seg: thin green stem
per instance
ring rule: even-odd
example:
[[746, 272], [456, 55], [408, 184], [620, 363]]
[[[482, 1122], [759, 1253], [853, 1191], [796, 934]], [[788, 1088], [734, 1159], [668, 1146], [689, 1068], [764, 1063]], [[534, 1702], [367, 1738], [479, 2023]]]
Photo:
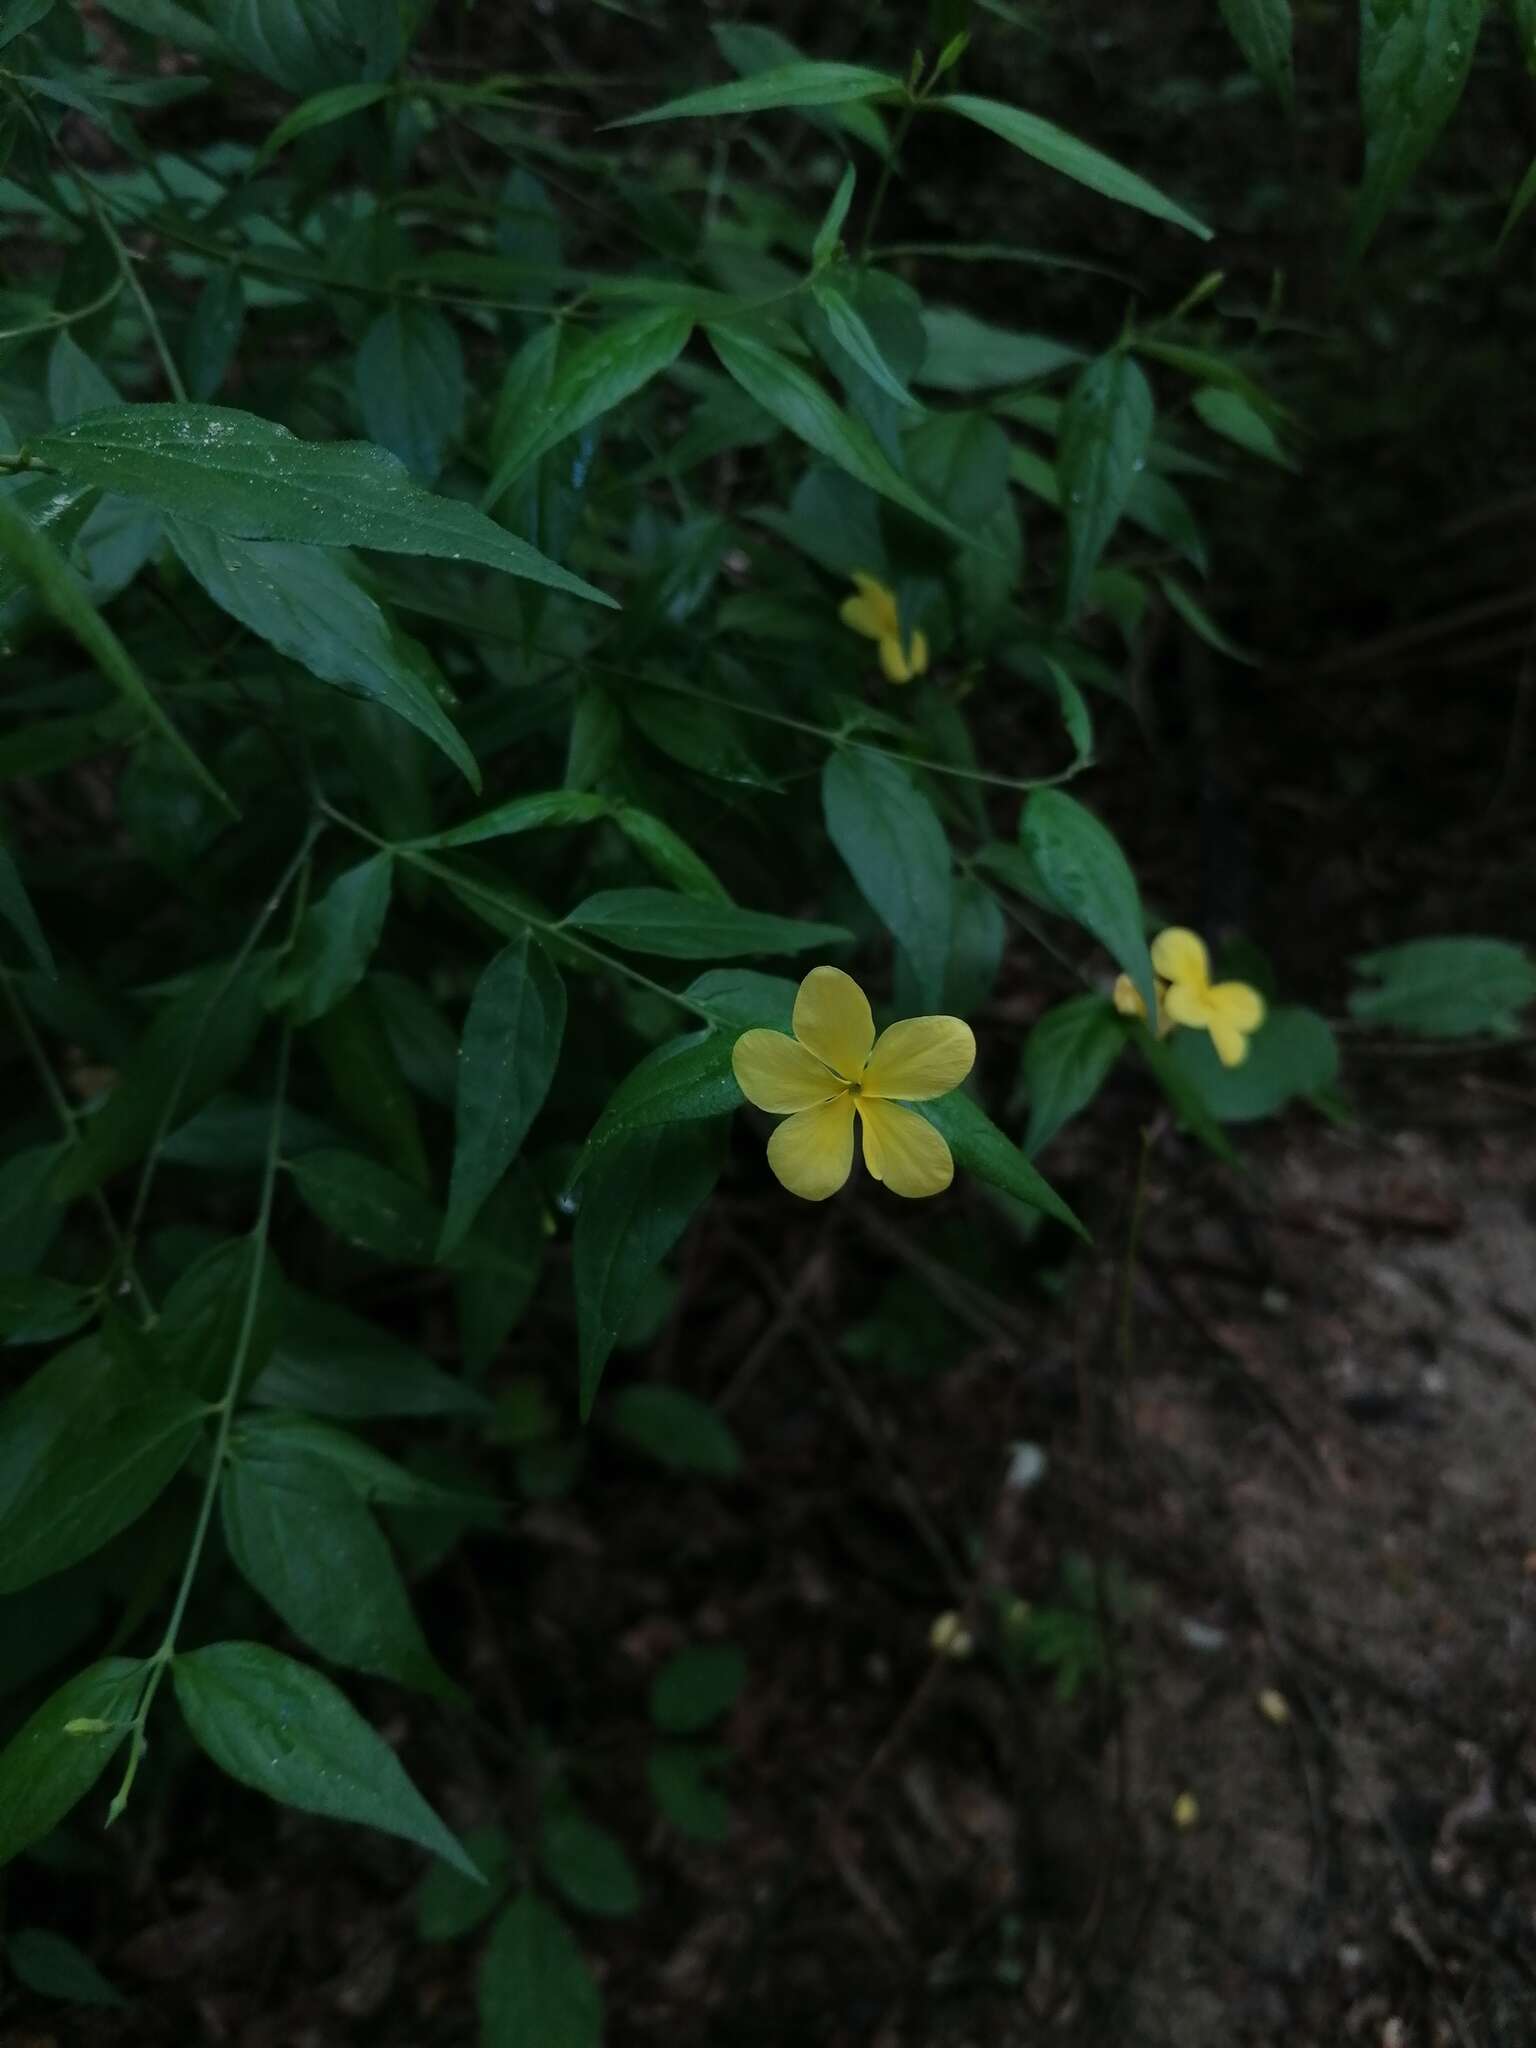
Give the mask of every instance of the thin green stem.
[[867, 263], [895, 167], [919, 104], [914, 98], [905, 105], [899, 118], [889, 151], [884, 160], [860, 240], [860, 263]]
[[123, 280], [136, 301], [162, 369], [168, 387], [177, 402], [186, 403], [187, 392], [157, 315], [134, 268], [134, 261], [118, 233], [91, 179], [66, 157], [72, 175], [86, 197], [94, 219], [109, 243]]
[[[29, 1015], [15, 989], [10, 971], [0, 964], [0, 988], [17, 1031], [67, 1142], [73, 1145], [79, 1141], [78, 1118], [63, 1091]], [[113, 1257], [113, 1269], [136, 1294], [141, 1313], [148, 1319], [153, 1315], [153, 1304], [134, 1267], [129, 1238], [121, 1231], [101, 1188], [92, 1189], [90, 1199], [109, 1242]]]
[[[199, 1510], [178, 1588], [162, 1639], [149, 1660], [150, 1668], [131, 1723], [129, 1753], [124, 1776], [107, 1814], [109, 1826], [126, 1807], [146, 1747], [145, 1730], [155, 1696], [173, 1660], [180, 1631], [205, 1545], [224, 1467], [238, 1394], [251, 1345], [264, 1273], [281, 1146], [292, 1041], [292, 1024], [285, 1019], [280, 1032], [271, 1117], [257, 1215], [251, 1234], [254, 1249], [239, 1327], [223, 1392], [210, 1411], [218, 1418]], [[292, 946], [308, 899], [308, 847], [287, 944]]]

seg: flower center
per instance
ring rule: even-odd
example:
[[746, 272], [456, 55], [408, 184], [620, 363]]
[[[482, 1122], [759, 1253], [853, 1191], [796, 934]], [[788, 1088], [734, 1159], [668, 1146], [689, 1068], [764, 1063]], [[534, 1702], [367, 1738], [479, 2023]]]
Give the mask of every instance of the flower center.
[[847, 1083], [848, 1092], [854, 1097], [858, 1097], [861, 1092], [861, 1084], [858, 1080], [854, 1080]]

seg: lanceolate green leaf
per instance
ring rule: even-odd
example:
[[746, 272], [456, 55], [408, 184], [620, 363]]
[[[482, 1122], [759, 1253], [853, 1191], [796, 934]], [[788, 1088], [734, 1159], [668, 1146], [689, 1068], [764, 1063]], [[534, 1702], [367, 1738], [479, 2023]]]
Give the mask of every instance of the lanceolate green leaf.
[[573, 1242], [573, 1267], [580, 1341], [582, 1414], [589, 1414], [605, 1363], [646, 1281], [712, 1190], [723, 1160], [729, 1124], [723, 1117], [650, 1129], [602, 1150], [584, 1178]]
[[1107, 197], [1183, 227], [1203, 240], [1210, 239], [1212, 230], [1140, 176], [1047, 121], [997, 101], [966, 95], [952, 95], [932, 101], [931, 105], [960, 116], [996, 134], [1022, 152]]
[[763, 954], [790, 954], [848, 944], [853, 936], [842, 927], [794, 920], [649, 887], [600, 891], [568, 915], [564, 925], [624, 949], [678, 959], [718, 959]]
[[258, 153], [257, 162], [262, 163], [301, 135], [349, 116], [391, 96], [388, 83], [378, 81], [341, 84], [315, 94], [291, 111], [266, 139]]
[[945, 1136], [957, 1166], [1014, 1198], [1060, 1222], [1086, 1241], [1088, 1234], [1071, 1209], [970, 1096], [958, 1090], [945, 1097], [911, 1106]]
[[379, 940], [389, 908], [393, 871], [393, 855], [384, 851], [339, 875], [305, 917], [288, 958], [269, 992], [269, 1001], [285, 1005], [296, 1024], [313, 1023], [336, 1007], [361, 981]]
[[421, 674], [409, 664], [407, 649], [381, 609], [357, 582], [341, 550], [279, 542], [253, 542], [229, 537], [187, 519], [172, 519], [166, 527], [179, 556], [217, 606], [322, 681], [357, 691], [404, 719], [442, 749], [477, 790], [481, 780], [472, 754]]
[[1123, 351], [1115, 350], [1086, 367], [1075, 383], [1062, 416], [1057, 467], [1068, 530], [1065, 607], [1069, 619], [1080, 609], [1090, 580], [1144, 466], [1154, 418], [1153, 396], [1139, 365]]
[[1260, 80], [1276, 94], [1288, 111], [1292, 111], [1294, 95], [1291, 0], [1220, 0], [1222, 13], [1244, 57]]
[[812, 286], [814, 300], [825, 314], [833, 336], [858, 366], [884, 394], [910, 410], [919, 412], [923, 409], [886, 360], [862, 316], [838, 288], [827, 279], [817, 279]]
[[0, 1756], [0, 1864], [47, 1836], [91, 1789], [124, 1740], [146, 1666], [135, 1660], [109, 1657], [68, 1680], [16, 1731]]
[[86, 1338], [50, 1360], [0, 1410], [0, 1593], [11, 1593], [92, 1554], [138, 1517], [162, 1491], [189, 1453], [203, 1419], [202, 1404], [174, 1388], [155, 1388], [95, 1338]]
[[303, 1411], [344, 1420], [374, 1416], [420, 1416], [485, 1412], [487, 1402], [477, 1390], [440, 1369], [391, 1332], [334, 1303], [290, 1289], [285, 1294], [282, 1329], [268, 1365], [252, 1384], [249, 1398], [262, 1406]]
[[444, 1696], [455, 1693], [424, 1641], [392, 1553], [372, 1513], [329, 1463], [300, 1447], [268, 1444], [263, 1452], [235, 1456], [220, 1486], [220, 1508], [230, 1554], [239, 1571], [305, 1645], [330, 1661]]
[[0, 916], [18, 936], [40, 971], [51, 976], [56, 972], [51, 952], [28, 895], [20, 873], [7, 847], [0, 841]]
[[314, 1150], [295, 1161], [292, 1170], [301, 1196], [313, 1213], [347, 1242], [404, 1264], [425, 1265], [433, 1264], [441, 1230], [441, 1216], [433, 1203], [409, 1182], [361, 1154], [346, 1150]]
[[1351, 251], [1358, 258], [1440, 132], [1459, 100], [1471, 68], [1483, 12], [1483, 0], [1360, 0], [1360, 96], [1366, 136], [1365, 172], [1351, 233]]
[[199, 972], [181, 995], [163, 1009], [124, 1063], [110, 1097], [80, 1129], [80, 1141], [63, 1156], [54, 1180], [54, 1192], [60, 1199], [86, 1193], [147, 1151], [164, 1121], [186, 1118], [212, 1096], [244, 1065], [261, 1027], [266, 963], [253, 960], [233, 973], [223, 962]]
[[126, 647], [95, 607], [84, 584], [48, 534], [26, 517], [9, 494], [0, 490], [0, 555], [60, 625], [73, 635], [120, 694], [166, 741], [227, 810], [235, 810], [228, 796], [173, 725]]
[[1096, 937], [1135, 982], [1150, 1017], [1156, 1014], [1155, 990], [1138, 887], [1116, 838], [1081, 804], [1060, 790], [1040, 790], [1029, 796], [1020, 822], [1021, 843], [1060, 911]]
[[558, 1059], [567, 1011], [564, 984], [542, 948], [525, 933], [511, 942], [485, 969], [471, 999], [458, 1059], [455, 1148], [450, 1193], [438, 1256], [447, 1257], [467, 1233], [484, 1201], [515, 1158], [548, 1091]]
[[135, 498], [232, 538], [351, 546], [479, 563], [607, 605], [613, 601], [500, 528], [472, 506], [422, 490], [397, 458], [368, 442], [305, 442], [272, 421], [235, 409], [197, 404], [146, 404], [90, 414], [40, 438], [35, 453], [66, 476]]
[[823, 810], [829, 836], [864, 897], [907, 956], [917, 979], [922, 1000], [934, 1010], [940, 1009], [950, 948], [953, 909], [950, 848], [936, 813], [905, 770], [887, 756], [864, 749], [835, 750], [825, 762], [822, 781]]
[[720, 325], [710, 328], [710, 340], [725, 369], [766, 411], [790, 431], [850, 475], [966, 546], [974, 539], [916, 492], [893, 466], [863, 422], [844, 412], [821, 385], [797, 364], [767, 344], [736, 329]]
[[176, 1657], [171, 1669], [177, 1698], [195, 1740], [228, 1775], [279, 1802], [332, 1819], [360, 1822], [409, 1839], [473, 1876], [479, 1876], [461, 1846], [413, 1786], [392, 1751], [330, 1682], [313, 1670], [269, 1648], [251, 1642], [223, 1642]]
[[858, 65], [805, 60], [764, 70], [731, 83], [686, 95], [611, 125], [616, 128], [676, 118], [729, 116], [781, 108], [809, 108], [837, 106], [903, 91], [901, 79]]
[[582, 340], [559, 365], [538, 404], [530, 406], [523, 418], [512, 425], [511, 436], [481, 501], [488, 508], [494, 507], [518, 476], [548, 448], [610, 412], [672, 364], [690, 337], [694, 321], [689, 313], [670, 310], [646, 310]]
[[454, 326], [432, 306], [405, 301], [392, 305], [372, 322], [359, 347], [356, 368], [357, 397], [364, 425], [371, 439], [394, 453], [414, 476], [429, 485], [440, 474], [448, 446], [462, 431], [466, 397], [463, 353]]
[[1024, 1147], [1031, 1156], [1039, 1152], [1062, 1126], [1092, 1101], [1125, 1046], [1126, 1028], [1108, 999], [1102, 995], [1087, 994], [1070, 999], [1046, 1012], [1032, 1028], [1024, 1050], [1022, 1077], [1028, 1095], [1029, 1123]]
[[517, 797], [476, 818], [416, 843], [422, 848], [440, 849], [459, 847], [533, 830], [586, 824], [607, 816], [613, 808], [608, 798], [571, 789], [563, 789]]

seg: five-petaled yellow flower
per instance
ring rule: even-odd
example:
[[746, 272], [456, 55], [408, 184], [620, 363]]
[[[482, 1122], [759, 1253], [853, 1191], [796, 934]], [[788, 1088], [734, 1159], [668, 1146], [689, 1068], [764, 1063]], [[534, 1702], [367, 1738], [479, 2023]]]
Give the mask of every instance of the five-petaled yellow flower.
[[856, 570], [852, 575], [859, 594], [843, 601], [839, 616], [847, 627], [877, 642], [881, 667], [889, 682], [903, 685], [928, 670], [928, 644], [922, 630], [912, 631], [904, 646], [901, 635], [899, 611], [895, 594], [870, 573]]
[[793, 1036], [769, 1029], [751, 1029], [735, 1040], [732, 1069], [745, 1097], [758, 1108], [786, 1116], [769, 1138], [769, 1167], [787, 1190], [810, 1201], [824, 1200], [842, 1188], [852, 1170], [855, 1116], [862, 1122], [864, 1157], [871, 1174], [899, 1196], [920, 1197], [941, 1193], [953, 1179], [953, 1159], [945, 1139], [925, 1118], [900, 1104], [941, 1098], [963, 1083], [975, 1060], [975, 1039], [968, 1025], [951, 1016], [920, 1016], [891, 1025], [877, 1040], [870, 1005], [858, 983], [839, 969], [823, 964], [803, 979], [792, 1011]]
[[[1157, 980], [1159, 1037], [1176, 1026], [1207, 1030], [1221, 1064], [1235, 1068], [1247, 1058], [1249, 1037], [1262, 1026], [1266, 1012], [1262, 996], [1249, 985], [1238, 981], [1211, 983], [1208, 952], [1202, 940], [1191, 930], [1175, 927], [1162, 931], [1151, 945], [1151, 961]], [[1115, 986], [1114, 1004], [1122, 1014], [1146, 1017], [1145, 1004], [1128, 976], [1120, 975]]]

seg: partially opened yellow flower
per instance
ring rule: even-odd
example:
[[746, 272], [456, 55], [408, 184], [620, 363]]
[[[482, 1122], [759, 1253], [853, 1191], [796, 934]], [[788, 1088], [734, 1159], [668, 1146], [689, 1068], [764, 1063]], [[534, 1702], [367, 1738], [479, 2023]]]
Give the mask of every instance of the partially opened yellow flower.
[[[1112, 993], [1113, 1006], [1119, 1014], [1145, 1021], [1147, 1017], [1147, 1008], [1139, 989], [1129, 975], [1122, 972], [1117, 978]], [[1159, 1039], [1166, 1038], [1174, 1027], [1165, 1005], [1166, 985], [1161, 979], [1154, 982], [1157, 1000], [1157, 1019], [1156, 1034]]]
[[881, 668], [889, 681], [901, 685], [926, 672], [928, 665], [928, 647], [924, 632], [914, 630], [904, 646], [901, 635], [899, 610], [895, 594], [872, 575], [857, 570], [852, 575], [859, 594], [843, 601], [839, 616], [847, 627], [877, 642]]
[[1207, 947], [1193, 931], [1175, 927], [1162, 931], [1151, 945], [1151, 959], [1155, 973], [1169, 984], [1163, 997], [1168, 1016], [1175, 1025], [1208, 1030], [1220, 1062], [1230, 1068], [1241, 1064], [1247, 1057], [1249, 1036], [1261, 1027], [1266, 1013], [1263, 999], [1253, 987], [1238, 981], [1211, 984]]
[[941, 1193], [953, 1180], [953, 1159], [944, 1137], [924, 1118], [901, 1103], [937, 1099], [961, 1085], [975, 1061], [975, 1038], [966, 1023], [951, 1016], [928, 1016], [899, 1021], [876, 1038], [870, 1005], [858, 984], [844, 972], [827, 965], [815, 967], [801, 983], [792, 1012], [793, 1036], [769, 1029], [751, 1029], [735, 1040], [732, 1069], [745, 1097], [759, 1109], [786, 1116], [767, 1143], [769, 1166], [785, 1188], [806, 1200], [823, 1201], [844, 1186], [853, 1166], [855, 1116], [862, 1122], [864, 1158], [871, 1174], [899, 1196], [920, 1197]]

